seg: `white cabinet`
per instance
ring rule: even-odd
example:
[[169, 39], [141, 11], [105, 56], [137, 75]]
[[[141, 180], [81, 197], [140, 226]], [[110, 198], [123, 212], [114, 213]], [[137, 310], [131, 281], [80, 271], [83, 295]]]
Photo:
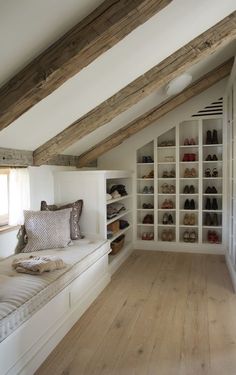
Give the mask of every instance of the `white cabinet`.
[[136, 184], [137, 201], [136, 224], [136, 247], [141, 248], [164, 250], [179, 250], [207, 252], [222, 252], [224, 245], [223, 233], [224, 181], [223, 123], [222, 116], [204, 116], [204, 117], [183, 122], [175, 126], [138, 150], [137, 151]]
[[[108, 240], [110, 243], [123, 234], [125, 235], [125, 242], [121, 251], [116, 255], [110, 255], [109, 258], [111, 272], [114, 272], [130, 253], [132, 249], [132, 214], [132, 185], [131, 172], [123, 170], [98, 170], [94, 171], [71, 171], [57, 172], [54, 174], [55, 190], [55, 202], [61, 204], [83, 199], [84, 205], [80, 223], [82, 232], [86, 237], [104, 239], [108, 238], [108, 225], [111, 226], [116, 222], [116, 229], [121, 220], [128, 222], [130, 226], [114, 231], [112, 236], [110, 235]], [[113, 185], [124, 185], [127, 193], [128, 194], [114, 199], [107, 200], [107, 195]], [[123, 210], [114, 217], [107, 219], [107, 208], [117, 203], [123, 204]]]

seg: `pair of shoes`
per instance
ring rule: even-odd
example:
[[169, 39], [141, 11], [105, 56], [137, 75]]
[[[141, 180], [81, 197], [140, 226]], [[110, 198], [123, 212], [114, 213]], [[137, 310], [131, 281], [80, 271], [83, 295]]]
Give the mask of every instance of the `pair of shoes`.
[[150, 156], [143, 156], [142, 159], [142, 163], [153, 163], [153, 158]]
[[213, 131], [209, 130], [207, 131], [206, 136], [206, 144], [219, 144], [218, 139], [218, 137], [217, 130], [214, 129]]
[[162, 178], [175, 178], [175, 170], [173, 169], [169, 172], [166, 170], [163, 171]]
[[175, 236], [174, 235], [174, 231], [171, 229], [167, 230], [163, 230], [161, 236], [161, 240], [164, 241], [171, 241], [169, 242], [173, 241]]
[[154, 207], [154, 205], [150, 203], [143, 203], [142, 207], [145, 209], [153, 209]]
[[164, 183], [161, 187], [161, 192], [164, 194], [174, 194], [175, 192], [175, 186], [173, 185], [169, 185], [165, 183], [165, 185]]
[[183, 224], [186, 225], [195, 225], [196, 223], [196, 219], [195, 214], [185, 214], [184, 217]]
[[218, 177], [218, 172], [217, 168], [213, 168], [212, 173], [211, 170], [212, 169], [208, 168], [205, 170], [205, 177]]
[[163, 216], [162, 224], [163, 223], [165, 225], [170, 225], [174, 223], [173, 218], [171, 214], [165, 213]]
[[143, 232], [142, 235], [142, 240], [154, 240], [154, 233], [152, 232]]
[[212, 203], [211, 204], [211, 199], [209, 198], [207, 198], [205, 206], [206, 211], [207, 210], [218, 210], [218, 206], [217, 199], [215, 198], [212, 199]]
[[145, 194], [154, 194], [154, 190], [153, 186], [147, 187], [149, 186], [145, 186], [143, 189], [142, 193]]
[[162, 143], [158, 146], [161, 147], [174, 146], [175, 144], [176, 143], [172, 140], [169, 140], [167, 141], [160, 142]]
[[185, 153], [182, 160], [184, 162], [191, 162], [196, 161], [197, 157], [196, 159], [196, 154], [192, 153]]
[[209, 187], [209, 185], [205, 191], [205, 194], [217, 194], [217, 189], [213, 186], [214, 187]]
[[190, 168], [186, 168], [184, 172], [184, 178], [186, 178], [193, 177], [193, 178], [197, 177], [197, 173], [195, 168], [189, 169]]
[[186, 210], [190, 209], [188, 210], [195, 210], [195, 202], [192, 198], [191, 200], [187, 199], [184, 204], [184, 209]]
[[173, 209], [174, 207], [174, 202], [171, 200], [165, 199], [161, 206], [161, 209]]
[[220, 243], [220, 238], [216, 231], [213, 231], [209, 230], [208, 233], [207, 237], [208, 241], [209, 242], [213, 244], [213, 243], [218, 244]]
[[217, 161], [218, 159], [215, 153], [212, 157], [209, 153], [205, 160], [206, 161]]
[[195, 187], [192, 185], [188, 186], [190, 185], [185, 185], [183, 192], [185, 194], [194, 194], [195, 192]]
[[185, 231], [183, 235], [184, 242], [192, 242], [192, 243], [196, 242], [197, 238], [197, 235], [195, 231]]
[[141, 177], [144, 179], [154, 178], [154, 170], [153, 170], [149, 172], [150, 173]]
[[213, 215], [211, 215], [208, 213], [207, 212], [205, 216], [205, 220], [204, 222], [205, 226], [219, 226], [218, 216], [215, 212]]
[[144, 216], [142, 223], [145, 224], [152, 224], [154, 223], [154, 219], [152, 214], [148, 214]]
[[188, 139], [187, 137], [184, 141], [184, 144], [185, 146], [190, 145], [196, 145], [196, 143], [194, 139], [192, 138]]

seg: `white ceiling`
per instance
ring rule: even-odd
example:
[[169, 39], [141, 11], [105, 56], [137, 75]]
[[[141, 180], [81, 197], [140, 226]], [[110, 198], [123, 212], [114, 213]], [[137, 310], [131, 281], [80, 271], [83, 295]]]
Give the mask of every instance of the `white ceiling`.
[[[68, 81], [52, 94], [43, 100], [0, 133], [0, 147], [4, 147], [33, 150], [61, 131], [66, 127], [158, 63], [182, 46], [235, 10], [236, 6], [235, 0], [229, 0], [225, 2], [218, 0], [174, 0], [171, 4], [134, 31], [110, 50], [105, 53], [77, 75]], [[86, 1], [64, 0], [20, 0], [0, 0], [0, 46], [1, 50], [0, 69], [0, 81], [5, 81], [34, 56], [76, 23], [101, 2], [93, 0]], [[129, 121], [163, 100], [163, 92], [159, 91], [119, 116], [109, 124], [96, 131], [65, 151], [65, 153], [80, 154], [106, 136], [125, 125]], [[223, 50], [211, 56], [191, 69], [195, 79], [211, 69], [219, 63], [234, 55], [235, 47], [233, 42]]]

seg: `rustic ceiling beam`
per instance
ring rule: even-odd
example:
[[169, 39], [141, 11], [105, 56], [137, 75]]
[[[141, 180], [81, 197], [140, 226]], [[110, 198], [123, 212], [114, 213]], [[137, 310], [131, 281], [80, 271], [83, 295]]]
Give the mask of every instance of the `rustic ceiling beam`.
[[6, 127], [34, 105], [54, 91], [66, 81], [76, 74], [102, 54], [121, 40], [137, 27], [141, 25], [171, 2], [173, 0], [106, 0], [88, 16], [42, 53], [11, 79], [0, 90], [0, 131]]
[[62, 152], [74, 143], [103, 125], [109, 123], [112, 119], [132, 106], [185, 71], [190, 67], [214, 52], [219, 48], [236, 38], [236, 10], [220, 22], [181, 48], [161, 62], [146, 73], [135, 80], [108, 99], [86, 114], [50, 140], [34, 151], [34, 161], [36, 165], [44, 164], [48, 160], [57, 154]]
[[[33, 151], [12, 149], [6, 148], [0, 148], [0, 167], [24, 167], [33, 166]], [[71, 155], [58, 155], [51, 160], [47, 162], [47, 165], [64, 166], [71, 166], [76, 167], [79, 161], [79, 157]], [[92, 167], [96, 167], [98, 161], [94, 160], [86, 166]]]
[[102, 141], [80, 156], [79, 159], [78, 167], [84, 167], [93, 160], [96, 159], [105, 153], [122, 143], [130, 137], [152, 124], [177, 107], [205, 90], [230, 74], [233, 64], [233, 59], [227, 60], [227, 62], [213, 70], [194, 83], [179, 94], [155, 107], [144, 114]]

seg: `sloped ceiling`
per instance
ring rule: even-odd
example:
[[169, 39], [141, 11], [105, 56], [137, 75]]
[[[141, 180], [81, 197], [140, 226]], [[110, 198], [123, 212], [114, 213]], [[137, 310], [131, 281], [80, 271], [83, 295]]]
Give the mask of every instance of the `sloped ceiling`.
[[[101, 56], [81, 72], [68, 81], [47, 98], [43, 100], [0, 133], [0, 147], [34, 150], [68, 126], [74, 121], [105, 100], [198, 35], [206, 30], [236, 9], [235, 0], [220, 2], [213, 0], [174, 0], [170, 5], [130, 34], [123, 40]], [[5, 82], [23, 66], [102, 2], [93, 0], [85, 0], [81, 1], [69, 0], [58, 1], [54, 0], [24, 0], [20, 1], [14, 0], [5, 1], [0, 0], [0, 45], [1, 49], [0, 70], [0, 83]], [[79, 155], [102, 139], [120, 128], [139, 115], [160, 102], [165, 98], [164, 90], [159, 90], [118, 117], [111, 122], [75, 144], [64, 153]], [[231, 56], [235, 55], [235, 43], [232, 43], [190, 69], [195, 80]]]

